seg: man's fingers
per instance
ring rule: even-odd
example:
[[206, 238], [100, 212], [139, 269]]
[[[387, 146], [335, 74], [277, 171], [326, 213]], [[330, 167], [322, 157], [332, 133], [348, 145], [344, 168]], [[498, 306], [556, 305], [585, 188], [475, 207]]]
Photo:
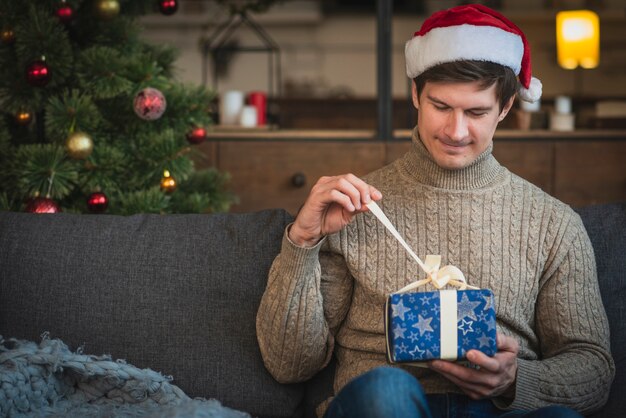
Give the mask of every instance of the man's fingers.
[[518, 341], [514, 338], [500, 333], [497, 333], [496, 339], [498, 351], [505, 351], [517, 354], [519, 350], [519, 345]]
[[490, 357], [478, 350], [470, 350], [467, 354], [467, 359], [481, 368], [489, 371], [495, 373], [500, 370], [500, 362], [494, 357]]
[[[325, 177], [321, 178], [316, 187], [316, 191], [320, 196], [322, 202], [329, 203], [334, 202], [340, 204], [347, 210], [351, 212], [358, 211], [365, 211], [364, 206], [373, 199], [378, 200], [382, 198], [382, 194], [376, 189], [352, 174], [332, 177]], [[347, 201], [341, 194], [347, 196]]]

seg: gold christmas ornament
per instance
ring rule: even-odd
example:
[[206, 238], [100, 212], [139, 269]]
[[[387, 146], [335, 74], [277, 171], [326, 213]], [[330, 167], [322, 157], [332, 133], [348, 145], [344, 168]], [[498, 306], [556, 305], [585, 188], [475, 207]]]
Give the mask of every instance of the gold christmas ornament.
[[74, 159], [85, 159], [89, 157], [93, 150], [94, 146], [93, 141], [90, 136], [83, 132], [75, 132], [67, 138], [66, 145], [66, 150], [69, 156]]
[[169, 193], [173, 192], [176, 188], [176, 183], [175, 179], [171, 176], [169, 171], [165, 169], [163, 178], [161, 179], [160, 186], [163, 191], [167, 193]]
[[119, 15], [120, 9], [120, 5], [119, 1], [115, 0], [98, 0], [95, 5], [96, 10], [96, 14], [101, 18], [107, 20], [112, 19]]
[[8, 28], [4, 28], [0, 33], [0, 39], [3, 43], [8, 45], [12, 44], [15, 40], [15, 33], [12, 29]]
[[32, 120], [32, 115], [29, 111], [21, 110], [23, 111], [19, 111], [15, 116], [15, 119], [18, 124], [22, 126], [25, 126], [29, 124]]

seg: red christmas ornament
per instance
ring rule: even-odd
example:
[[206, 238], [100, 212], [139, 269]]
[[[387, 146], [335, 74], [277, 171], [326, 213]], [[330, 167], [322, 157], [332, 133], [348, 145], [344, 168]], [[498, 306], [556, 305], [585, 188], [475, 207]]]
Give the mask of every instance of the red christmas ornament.
[[93, 213], [102, 213], [107, 209], [108, 205], [108, 198], [104, 193], [100, 192], [95, 192], [90, 194], [87, 200], [87, 206], [89, 211]]
[[60, 5], [57, 8], [55, 12], [56, 15], [63, 24], [68, 24], [73, 19], [74, 15], [74, 11], [70, 5], [69, 5], [64, 1], [62, 1]]
[[50, 81], [51, 75], [50, 70], [47, 64], [44, 59], [33, 61], [27, 68], [26, 75], [28, 83], [33, 86], [39, 87], [43, 87]]
[[159, 0], [159, 8], [162, 14], [167, 15], [171, 15], [175, 13], [177, 11], [178, 7], [178, 1], [176, 0]]
[[206, 130], [202, 127], [197, 127], [188, 132], [186, 136], [186, 137], [189, 143], [194, 144], [198, 144], [202, 142], [206, 139], [206, 134], [207, 134]]
[[134, 112], [142, 119], [151, 121], [160, 118], [165, 111], [167, 104], [164, 95], [159, 90], [149, 87], [140, 91], [134, 98]]
[[49, 198], [37, 197], [31, 199], [28, 203], [25, 210], [30, 213], [56, 213], [61, 212], [60, 206], [53, 200]]

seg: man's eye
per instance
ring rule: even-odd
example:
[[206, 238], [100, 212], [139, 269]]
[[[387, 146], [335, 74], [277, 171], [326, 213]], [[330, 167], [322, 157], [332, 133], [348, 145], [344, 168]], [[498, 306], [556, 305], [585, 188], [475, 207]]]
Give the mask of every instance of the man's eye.
[[478, 117], [486, 115], [486, 112], [469, 112], [471, 116]]
[[439, 106], [435, 105], [435, 108], [438, 110], [446, 110], [449, 108], [446, 106]]

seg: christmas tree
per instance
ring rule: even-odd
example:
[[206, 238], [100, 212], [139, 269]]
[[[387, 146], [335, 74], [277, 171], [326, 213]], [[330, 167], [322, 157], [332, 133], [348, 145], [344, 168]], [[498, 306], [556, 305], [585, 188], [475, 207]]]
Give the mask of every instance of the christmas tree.
[[175, 51], [171, 47], [150, 45], [141, 40], [137, 17], [150, 13], [173, 14], [178, 6], [178, 0], [0, 0], [0, 174], [0, 210], [40, 212], [105, 212], [114, 214], [214, 212], [227, 210], [234, 199], [225, 189], [226, 175], [214, 169], [199, 171], [194, 168], [194, 161], [202, 157], [194, 145], [203, 141], [211, 121], [208, 110], [213, 96], [204, 87], [183, 84], [174, 80]]

